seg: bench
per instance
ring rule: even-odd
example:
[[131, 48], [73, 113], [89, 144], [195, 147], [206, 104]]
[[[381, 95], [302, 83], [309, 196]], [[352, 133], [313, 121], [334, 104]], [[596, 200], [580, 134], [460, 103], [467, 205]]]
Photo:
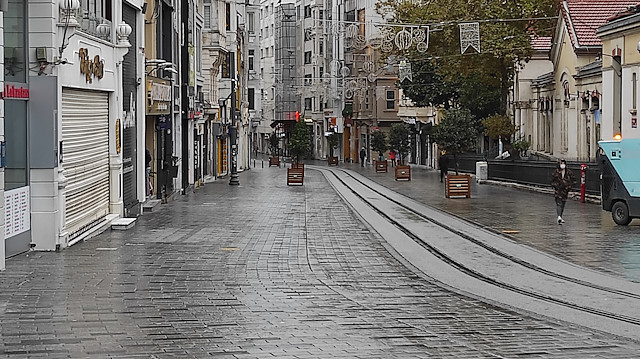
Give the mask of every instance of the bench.
[[456, 197], [460, 197], [471, 198], [470, 179], [470, 175], [455, 175], [447, 174], [445, 182], [445, 195], [447, 198]]
[[303, 185], [304, 173], [304, 168], [300, 168], [296, 167], [295, 168], [291, 168], [287, 169], [287, 185], [296, 184], [298, 184]]

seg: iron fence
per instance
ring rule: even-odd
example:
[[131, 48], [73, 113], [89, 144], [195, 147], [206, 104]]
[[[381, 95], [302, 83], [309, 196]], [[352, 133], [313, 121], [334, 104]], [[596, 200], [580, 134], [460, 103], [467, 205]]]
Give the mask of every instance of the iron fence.
[[[551, 176], [558, 164], [554, 161], [501, 160], [488, 160], [488, 177], [491, 180], [504, 181], [549, 188]], [[594, 195], [600, 195], [600, 170], [596, 162], [590, 162], [586, 171], [586, 193]], [[458, 159], [459, 171], [470, 173], [475, 173], [475, 162], [485, 160], [483, 155], [460, 155]], [[567, 162], [567, 166], [574, 174], [576, 181], [572, 190], [580, 191], [580, 162]], [[455, 167], [450, 164], [450, 171]], [[449, 163], [453, 164], [452, 158]]]

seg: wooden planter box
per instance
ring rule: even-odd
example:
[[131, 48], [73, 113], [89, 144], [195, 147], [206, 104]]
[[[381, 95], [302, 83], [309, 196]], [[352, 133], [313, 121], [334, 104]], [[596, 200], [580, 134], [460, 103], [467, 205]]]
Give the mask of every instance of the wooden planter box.
[[328, 165], [338, 165], [338, 157], [328, 157]]
[[299, 168], [304, 169], [304, 163], [292, 163], [291, 166], [291, 168]]
[[280, 161], [278, 156], [274, 156], [269, 158], [269, 167], [273, 166], [277, 166], [280, 167]]
[[456, 197], [460, 197], [471, 198], [471, 176], [467, 174], [463, 175], [457, 175], [447, 174], [445, 182], [445, 195], [447, 198]]
[[382, 172], [387, 173], [388, 171], [388, 164], [386, 160], [380, 161], [376, 160], [375, 163], [375, 168], [376, 172]]
[[409, 181], [411, 180], [411, 170], [410, 166], [406, 165], [397, 165], [395, 168], [395, 178], [396, 182], [398, 180], [405, 179]]
[[296, 184], [298, 184], [303, 185], [304, 173], [304, 168], [302, 167], [296, 167], [292, 168], [288, 168], [287, 171], [287, 185]]

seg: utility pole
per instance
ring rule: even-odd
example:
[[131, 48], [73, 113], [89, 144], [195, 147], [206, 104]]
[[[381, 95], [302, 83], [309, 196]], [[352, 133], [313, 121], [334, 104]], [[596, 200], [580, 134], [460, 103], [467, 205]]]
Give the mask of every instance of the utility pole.
[[237, 157], [238, 153], [237, 136], [236, 100], [236, 83], [235, 56], [235, 52], [230, 52], [230, 62], [229, 66], [231, 77], [231, 124], [230, 131], [231, 153], [231, 173], [229, 183], [229, 185], [240, 185], [237, 170]]

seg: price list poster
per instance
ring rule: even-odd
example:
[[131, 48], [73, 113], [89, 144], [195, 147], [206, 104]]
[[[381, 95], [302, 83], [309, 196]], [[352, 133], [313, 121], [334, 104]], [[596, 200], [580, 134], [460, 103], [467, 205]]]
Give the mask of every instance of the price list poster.
[[30, 230], [30, 218], [29, 195], [29, 187], [27, 186], [11, 190], [5, 191], [5, 239]]

